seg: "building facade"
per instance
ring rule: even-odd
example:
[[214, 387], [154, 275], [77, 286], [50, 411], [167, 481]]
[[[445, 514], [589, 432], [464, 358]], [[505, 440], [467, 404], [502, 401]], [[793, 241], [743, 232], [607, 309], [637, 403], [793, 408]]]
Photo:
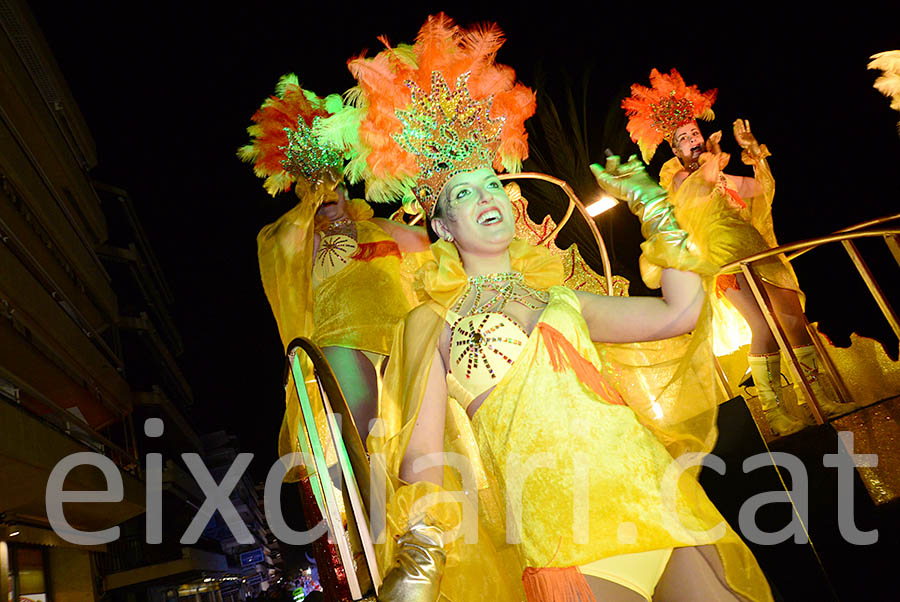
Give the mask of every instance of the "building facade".
[[79, 502], [62, 504], [64, 518], [74, 530], [94, 532], [113, 527], [144, 511], [145, 492], [132, 419], [135, 397], [127, 379], [120, 335], [121, 315], [118, 297], [99, 251], [110, 235], [99, 197], [89, 175], [97, 160], [93, 139], [41, 33], [27, 7], [22, 2], [0, 0], [0, 176], [0, 467], [0, 599], [87, 601], [99, 596], [95, 556], [105, 548], [102, 543], [78, 545], [52, 527], [47, 511], [48, 481], [62, 460], [78, 453], [99, 455], [111, 474], [83, 464], [63, 474], [65, 490], [104, 491], [116, 480], [122, 487], [121, 502]]

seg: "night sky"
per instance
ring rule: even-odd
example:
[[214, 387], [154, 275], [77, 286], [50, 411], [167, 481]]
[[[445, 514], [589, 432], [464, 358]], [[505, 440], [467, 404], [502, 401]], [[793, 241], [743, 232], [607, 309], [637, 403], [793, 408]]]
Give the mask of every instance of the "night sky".
[[[626, 154], [637, 150], [626, 140], [619, 102], [632, 82], [646, 83], [650, 68], [678, 68], [688, 83], [719, 90], [715, 125], [701, 125], [705, 133], [725, 129], [725, 150], [733, 153], [731, 172], [746, 173], [729, 126], [737, 116], [749, 119], [756, 137], [772, 151], [771, 163], [778, 185], [774, 211], [776, 231], [782, 243], [818, 235], [898, 209], [900, 146], [896, 125], [899, 116], [871, 86], [877, 73], [865, 70], [870, 54], [900, 47], [898, 2], [849, 14], [784, 8], [786, 1], [767, 8], [760, 3], [705, 3], [706, 18], [688, 15], [689, 3], [595, 3], [591, 10], [553, 2], [538, 14], [517, 3], [495, 3], [492, 8], [412, 3], [393, 8], [373, 3], [363, 10], [332, 2], [243, 3], [228, 9], [225, 4], [32, 2], [32, 8], [96, 140], [100, 164], [93, 174], [96, 179], [128, 190], [177, 300], [173, 310], [187, 347], [181, 362], [195, 393], [194, 423], [200, 432], [224, 428], [238, 436], [243, 450], [258, 453], [251, 470], [261, 478], [275, 457], [275, 443], [283, 405], [281, 344], [258, 277], [255, 238], [258, 230], [292, 206], [293, 194], [272, 200], [234, 152], [245, 141], [250, 117], [284, 72], [297, 72], [303, 85], [323, 95], [343, 91], [354, 83], [344, 63], [367, 47], [373, 54], [381, 48], [375, 36], [386, 34], [393, 43], [411, 41], [428, 14], [444, 10], [461, 24], [496, 20], [509, 37], [498, 59], [516, 68], [521, 80], [531, 86], [541, 75], [562, 108], [567, 77], [576, 82], [590, 69], [588, 124], [593, 160], [601, 160], [604, 147]], [[841, 345], [852, 328], [898, 345], [841, 249], [834, 246], [806, 256], [794, 263], [809, 300], [807, 314]], [[599, 219], [616, 246], [615, 258], [627, 276], [635, 273], [637, 221], [622, 206]], [[882, 243], [859, 245], [896, 300], [896, 269]], [[670, 156], [663, 145], [650, 171]]]

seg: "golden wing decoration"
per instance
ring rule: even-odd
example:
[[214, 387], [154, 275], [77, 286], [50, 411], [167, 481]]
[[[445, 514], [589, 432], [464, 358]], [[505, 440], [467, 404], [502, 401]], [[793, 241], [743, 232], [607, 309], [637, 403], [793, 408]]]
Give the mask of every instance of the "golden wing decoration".
[[[604, 295], [609, 295], [606, 278], [595, 272], [582, 257], [575, 242], [566, 249], [560, 249], [555, 243], [555, 232], [557, 225], [550, 215], [546, 215], [540, 224], [535, 223], [527, 213], [528, 201], [522, 194], [519, 185], [514, 182], [505, 184], [505, 189], [510, 198], [514, 212], [517, 238], [525, 239], [533, 244], [545, 246], [554, 254], [560, 255], [563, 261], [565, 278], [564, 284], [569, 288]], [[613, 277], [613, 294], [620, 296], [627, 296], [630, 282], [625, 278], [617, 275]]]

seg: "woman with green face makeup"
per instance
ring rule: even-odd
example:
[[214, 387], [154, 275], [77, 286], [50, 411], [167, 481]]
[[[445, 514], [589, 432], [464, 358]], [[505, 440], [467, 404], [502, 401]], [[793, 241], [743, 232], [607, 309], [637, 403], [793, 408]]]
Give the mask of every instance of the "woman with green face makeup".
[[[768, 586], [748, 549], [722, 519], [692, 475], [684, 475], [672, 453], [707, 449], [715, 411], [702, 394], [692, 400], [676, 391], [701, 390], [696, 381], [668, 389], [672, 376], [657, 371], [660, 397], [649, 398], [612, 358], [623, 351], [612, 345], [677, 337], [695, 328], [704, 300], [700, 272], [710, 267], [691, 254], [665, 206], [665, 193], [632, 163], [595, 168], [599, 182], [627, 202], [648, 224], [646, 258], [660, 266], [663, 298], [609, 297], [564, 288], [561, 261], [546, 249], [516, 238], [511, 201], [496, 172], [517, 170], [528, 149], [523, 122], [534, 110], [534, 94], [516, 80], [512, 70], [493, 61], [503, 37], [495, 25], [464, 30], [441, 14], [426, 21], [413, 46], [389, 47], [374, 57], [351, 60], [359, 113], [357, 156], [349, 165], [350, 178], [365, 178], [369, 200], [402, 198], [411, 209], [423, 212], [439, 240], [431, 246], [434, 259], [419, 271], [417, 281], [424, 303], [409, 313], [395, 339], [379, 406], [379, 422], [368, 439], [377, 489], [373, 494], [384, 514], [371, 517], [379, 538], [379, 565], [386, 573], [380, 600], [522, 600], [536, 601], [645, 600], [688, 588], [692, 600], [771, 600]], [[686, 358], [703, 344], [682, 336], [673, 342]]]

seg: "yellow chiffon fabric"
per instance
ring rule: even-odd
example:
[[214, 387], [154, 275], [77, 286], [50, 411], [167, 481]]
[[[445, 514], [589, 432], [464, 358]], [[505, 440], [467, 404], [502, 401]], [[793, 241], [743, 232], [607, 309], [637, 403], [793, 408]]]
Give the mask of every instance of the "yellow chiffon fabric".
[[[388, 255], [365, 261], [351, 259], [347, 266], [315, 286], [313, 309], [315, 329], [312, 339], [321, 347], [332, 346], [346, 347], [385, 355], [389, 354], [396, 325], [401, 322], [412, 306], [410, 299], [413, 291], [401, 277], [401, 258], [395, 255]], [[356, 225], [358, 245], [392, 241], [391, 237], [372, 221], [357, 221]]]
[[[492, 579], [520, 579], [525, 567], [579, 566], [613, 555], [713, 542], [710, 537], [694, 533], [724, 522], [689, 471], [672, 488], [672, 500], [661, 500], [660, 481], [675, 454], [709, 451], [715, 439], [715, 391], [708, 344], [703, 338], [680, 337], [648, 344], [596, 345], [590, 341], [575, 294], [562, 287], [562, 264], [546, 250], [515, 239], [510, 247], [511, 269], [522, 272], [527, 285], [552, 292], [552, 300], [540, 319], [562, 333], [622, 395], [628, 406], [608, 404], [576, 377], [573, 370], [554, 372], [546, 348], [535, 330], [521, 355], [470, 422], [459, 403], [449, 398], [446, 406], [444, 491], [461, 492], [471, 506], [477, 505], [479, 535], [477, 543], [458, 538], [447, 547], [448, 559], [477, 558], [472, 573], [445, 574], [441, 593], [452, 602], [485, 599], [482, 588]], [[428, 375], [449, 306], [466, 291], [466, 275], [454, 246], [442, 241], [431, 245], [435, 260], [420, 270], [421, 285], [429, 301], [409, 313], [395, 338], [379, 408], [380, 423], [368, 439], [374, 477], [385, 485], [378, 506], [388, 508], [388, 525], [404, 525], [406, 517], [390, 515], [390, 501], [406, 486], [399, 480], [400, 468], [423, 398]], [[768, 585], [748, 549], [731, 529], [723, 524], [724, 536], [716, 542], [730, 586], [751, 600], [771, 600]], [[509, 482], [518, 457], [529, 467], [546, 459], [553, 468], [537, 468], [521, 482]], [[390, 566], [395, 552], [391, 528], [377, 547], [380, 566]], [[512, 533], [507, 530], [507, 506], [521, 519]], [[521, 600], [520, 584], [510, 595]]]
[[[691, 242], [697, 247], [699, 254], [720, 267], [748, 256], [777, 246], [771, 215], [771, 207], [774, 196], [774, 180], [765, 158], [754, 164], [755, 178], [761, 189], [760, 195], [742, 200], [747, 207], [737, 210], [730, 201], [729, 196], [720, 185], [706, 181], [699, 170], [688, 176], [677, 191], [673, 191], [673, 176], [683, 169], [678, 158], [672, 158], [663, 165], [660, 172], [660, 184], [670, 192], [669, 199], [675, 208], [675, 217], [681, 228], [688, 232]], [[754, 263], [755, 269], [764, 280], [776, 286], [800, 292], [793, 269], [787, 261], [780, 257], [774, 257]]]
[[[413, 304], [412, 275], [396, 256], [379, 257], [369, 261], [352, 261], [346, 268], [314, 287], [312, 282], [314, 231], [328, 222], [316, 217], [316, 204], [306, 198], [273, 223], [264, 227], [257, 237], [259, 265], [263, 287], [275, 318], [284, 347], [300, 336], [310, 338], [320, 346], [343, 346], [384, 355], [390, 351], [393, 330]], [[279, 437], [279, 456], [301, 451], [298, 443], [299, 403], [294, 386], [288, 386], [286, 394], [285, 413]], [[356, 222], [359, 243], [391, 240], [371, 219], [374, 213], [363, 199], [348, 200], [346, 206], [350, 219]], [[285, 481], [292, 482], [304, 477], [303, 467], [291, 466]], [[311, 399], [318, 399], [318, 385], [307, 382], [307, 391]], [[321, 432], [327, 432], [324, 414], [317, 412], [316, 421]], [[334, 461], [334, 449], [327, 447], [326, 458]], [[311, 364], [303, 365], [304, 374], [312, 374]]]

